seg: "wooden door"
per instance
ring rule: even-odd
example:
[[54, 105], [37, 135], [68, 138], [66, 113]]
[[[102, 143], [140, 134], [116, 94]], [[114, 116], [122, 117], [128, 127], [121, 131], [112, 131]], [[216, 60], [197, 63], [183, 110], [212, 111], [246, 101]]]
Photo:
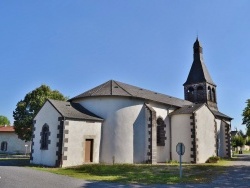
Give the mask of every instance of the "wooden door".
[[93, 139], [86, 139], [85, 142], [85, 162], [93, 162]]

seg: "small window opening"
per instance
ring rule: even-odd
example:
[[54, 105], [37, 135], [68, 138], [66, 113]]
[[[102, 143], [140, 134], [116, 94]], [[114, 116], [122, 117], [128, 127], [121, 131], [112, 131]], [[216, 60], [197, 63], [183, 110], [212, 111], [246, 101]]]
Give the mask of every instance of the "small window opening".
[[49, 126], [46, 124], [45, 124], [42, 129], [41, 136], [41, 148], [42, 150], [46, 150], [48, 149], [49, 141]]
[[1, 151], [7, 151], [7, 145], [8, 145], [6, 141], [3, 141], [1, 144]]

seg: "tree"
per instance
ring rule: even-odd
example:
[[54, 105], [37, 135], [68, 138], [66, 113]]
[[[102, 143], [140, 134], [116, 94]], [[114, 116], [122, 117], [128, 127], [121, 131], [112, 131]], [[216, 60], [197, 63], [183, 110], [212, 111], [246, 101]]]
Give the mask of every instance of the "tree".
[[27, 94], [26, 95], [23, 100], [19, 101], [16, 106], [17, 106], [14, 112], [13, 111], [14, 123], [14, 127], [15, 131], [19, 138], [26, 141], [30, 141], [32, 139], [32, 135], [33, 119], [39, 111], [47, 99], [52, 99], [65, 101], [68, 98], [64, 96], [58, 91], [56, 90], [51, 90], [49, 86], [43, 85], [41, 85], [41, 86], [32, 91]]
[[239, 135], [241, 136], [234, 136], [231, 141], [233, 147], [239, 147], [237, 146], [242, 147], [244, 144], [245, 146], [246, 141], [245, 140], [243, 137], [244, 136]]
[[242, 119], [243, 123], [241, 124], [245, 124], [247, 128], [247, 132], [250, 132], [248, 131], [250, 128], [250, 99], [249, 99], [246, 101], [247, 105], [243, 111], [242, 115], [243, 117], [243, 121]]
[[0, 126], [4, 126], [5, 125], [9, 126], [10, 124], [10, 122], [8, 118], [4, 116], [0, 115]]

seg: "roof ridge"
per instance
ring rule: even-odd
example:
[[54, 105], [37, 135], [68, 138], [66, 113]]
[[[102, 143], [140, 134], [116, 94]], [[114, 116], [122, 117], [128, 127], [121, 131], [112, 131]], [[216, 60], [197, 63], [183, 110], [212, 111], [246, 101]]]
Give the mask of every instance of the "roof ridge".
[[[121, 85], [116, 82], [118, 81], [113, 80], [120, 88], [130, 95], [133, 96], [131, 93], [124, 89]], [[111, 94], [112, 94], [112, 93], [111, 92]]]

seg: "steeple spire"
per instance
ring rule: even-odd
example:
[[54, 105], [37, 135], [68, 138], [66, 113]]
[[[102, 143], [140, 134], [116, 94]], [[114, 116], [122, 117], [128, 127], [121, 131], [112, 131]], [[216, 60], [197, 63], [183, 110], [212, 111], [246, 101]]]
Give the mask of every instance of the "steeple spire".
[[194, 52], [194, 54], [199, 54], [197, 53], [202, 54], [203, 53], [202, 50], [203, 52], [202, 46], [198, 39], [198, 35], [196, 39], [196, 40], [193, 46]]
[[196, 83], [207, 82], [211, 84], [215, 85], [211, 77], [203, 60], [203, 50], [202, 46], [197, 37], [197, 38], [193, 46], [193, 63], [191, 68], [187, 79], [185, 83], [183, 84], [185, 85], [193, 83]]
[[211, 77], [205, 64], [203, 60], [203, 49], [197, 35], [196, 41], [194, 42], [193, 49], [193, 63], [186, 81], [183, 85], [185, 94], [185, 99], [195, 103], [207, 103], [208, 105], [209, 106], [215, 110], [219, 110], [217, 109], [216, 92], [216, 86]]

